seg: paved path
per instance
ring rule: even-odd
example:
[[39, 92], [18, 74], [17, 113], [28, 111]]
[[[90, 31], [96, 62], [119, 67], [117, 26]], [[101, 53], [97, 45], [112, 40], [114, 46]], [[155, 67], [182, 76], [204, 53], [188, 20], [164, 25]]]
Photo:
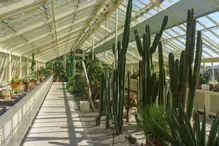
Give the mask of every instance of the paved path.
[[66, 92], [64, 87], [64, 83], [53, 83], [53, 84], [36, 118], [32, 127], [24, 140], [23, 146], [83, 146], [87, 145], [92, 146], [89, 141], [86, 135], [87, 132], [85, 131], [78, 115], [77, 108], [75, 101], [73, 101], [71, 97], [72, 95]]

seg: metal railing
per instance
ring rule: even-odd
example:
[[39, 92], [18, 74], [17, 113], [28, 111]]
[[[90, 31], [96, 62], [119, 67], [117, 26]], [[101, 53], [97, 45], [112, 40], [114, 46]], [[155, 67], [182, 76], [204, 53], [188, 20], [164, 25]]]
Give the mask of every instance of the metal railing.
[[50, 76], [29, 93], [22, 99], [16, 104], [12, 107], [4, 114], [0, 117], [0, 146], [19, 146], [21, 143], [25, 135], [32, 123], [36, 115], [48, 92], [52, 85], [53, 81], [53, 76]]

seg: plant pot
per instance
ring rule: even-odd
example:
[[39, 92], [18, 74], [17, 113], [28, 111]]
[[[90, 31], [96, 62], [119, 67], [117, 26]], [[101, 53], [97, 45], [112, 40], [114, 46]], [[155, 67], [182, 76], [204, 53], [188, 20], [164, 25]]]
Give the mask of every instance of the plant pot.
[[37, 81], [35, 80], [30, 80], [30, 83], [34, 83], [32, 84], [37, 85]]
[[146, 142], [146, 146], [164, 146], [163, 142], [159, 140], [152, 138], [147, 138]]
[[210, 90], [210, 85], [206, 84], [202, 84], [202, 90]]
[[30, 92], [31, 90], [31, 86], [28, 84], [25, 85], [25, 90], [26, 92]]
[[13, 90], [24, 90], [24, 84], [11, 84], [12, 91]]

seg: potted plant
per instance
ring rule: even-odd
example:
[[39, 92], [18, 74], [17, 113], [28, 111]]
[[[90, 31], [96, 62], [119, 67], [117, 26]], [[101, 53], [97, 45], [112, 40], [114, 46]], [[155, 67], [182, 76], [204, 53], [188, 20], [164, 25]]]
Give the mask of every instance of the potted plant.
[[138, 127], [143, 130], [145, 135], [146, 141], [146, 145], [149, 146], [164, 146], [165, 142], [166, 138], [167, 139], [166, 135], [163, 131], [163, 128], [167, 130], [168, 128], [168, 126], [167, 121], [168, 117], [165, 111], [165, 106], [161, 105], [155, 105], [155, 104], [148, 107], [146, 107], [140, 106], [138, 114], [136, 115], [136, 119]]
[[0, 96], [5, 100], [11, 100], [11, 94], [10, 90], [6, 89], [2, 89], [1, 93], [0, 91]]
[[38, 81], [38, 74], [39, 73], [36, 72], [32, 73], [30, 81], [30, 83], [34, 83], [32, 84], [37, 85]]
[[29, 84], [30, 84], [31, 77], [29, 76], [25, 76], [27, 77], [24, 77], [22, 81], [25, 86], [25, 89], [23, 89], [27, 92], [30, 92], [31, 89]]
[[12, 90], [24, 90], [24, 83], [23, 85], [22, 80], [15, 76], [15, 77], [12, 78], [11, 82], [11, 86]]
[[211, 75], [209, 71], [205, 71], [201, 73], [200, 72], [199, 83], [199, 89], [201, 86], [201, 89], [204, 89], [207, 90], [205, 89], [209, 90], [210, 88], [210, 87], [209, 83], [211, 79]]

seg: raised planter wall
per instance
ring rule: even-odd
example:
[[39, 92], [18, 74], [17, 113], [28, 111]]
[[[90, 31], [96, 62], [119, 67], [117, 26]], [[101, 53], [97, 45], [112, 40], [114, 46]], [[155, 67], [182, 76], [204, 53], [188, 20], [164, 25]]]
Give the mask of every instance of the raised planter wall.
[[[196, 92], [196, 98], [195, 107], [197, 104], [197, 106], [199, 110], [199, 111], [203, 112], [204, 108], [204, 104], [205, 106], [207, 115], [213, 115], [215, 116], [219, 109], [219, 92], [214, 92], [205, 90], [201, 90], [197, 89]], [[138, 81], [135, 79], [131, 79], [130, 82], [130, 88], [132, 91], [136, 91], [137, 93]], [[125, 88], [127, 88], [127, 80], [126, 78]]]
[[21, 143], [25, 135], [32, 123], [34, 119], [50, 88], [53, 82], [53, 76], [50, 76], [42, 82], [22, 99], [16, 104], [12, 107], [4, 114], [0, 117], [0, 146], [19, 146]]

